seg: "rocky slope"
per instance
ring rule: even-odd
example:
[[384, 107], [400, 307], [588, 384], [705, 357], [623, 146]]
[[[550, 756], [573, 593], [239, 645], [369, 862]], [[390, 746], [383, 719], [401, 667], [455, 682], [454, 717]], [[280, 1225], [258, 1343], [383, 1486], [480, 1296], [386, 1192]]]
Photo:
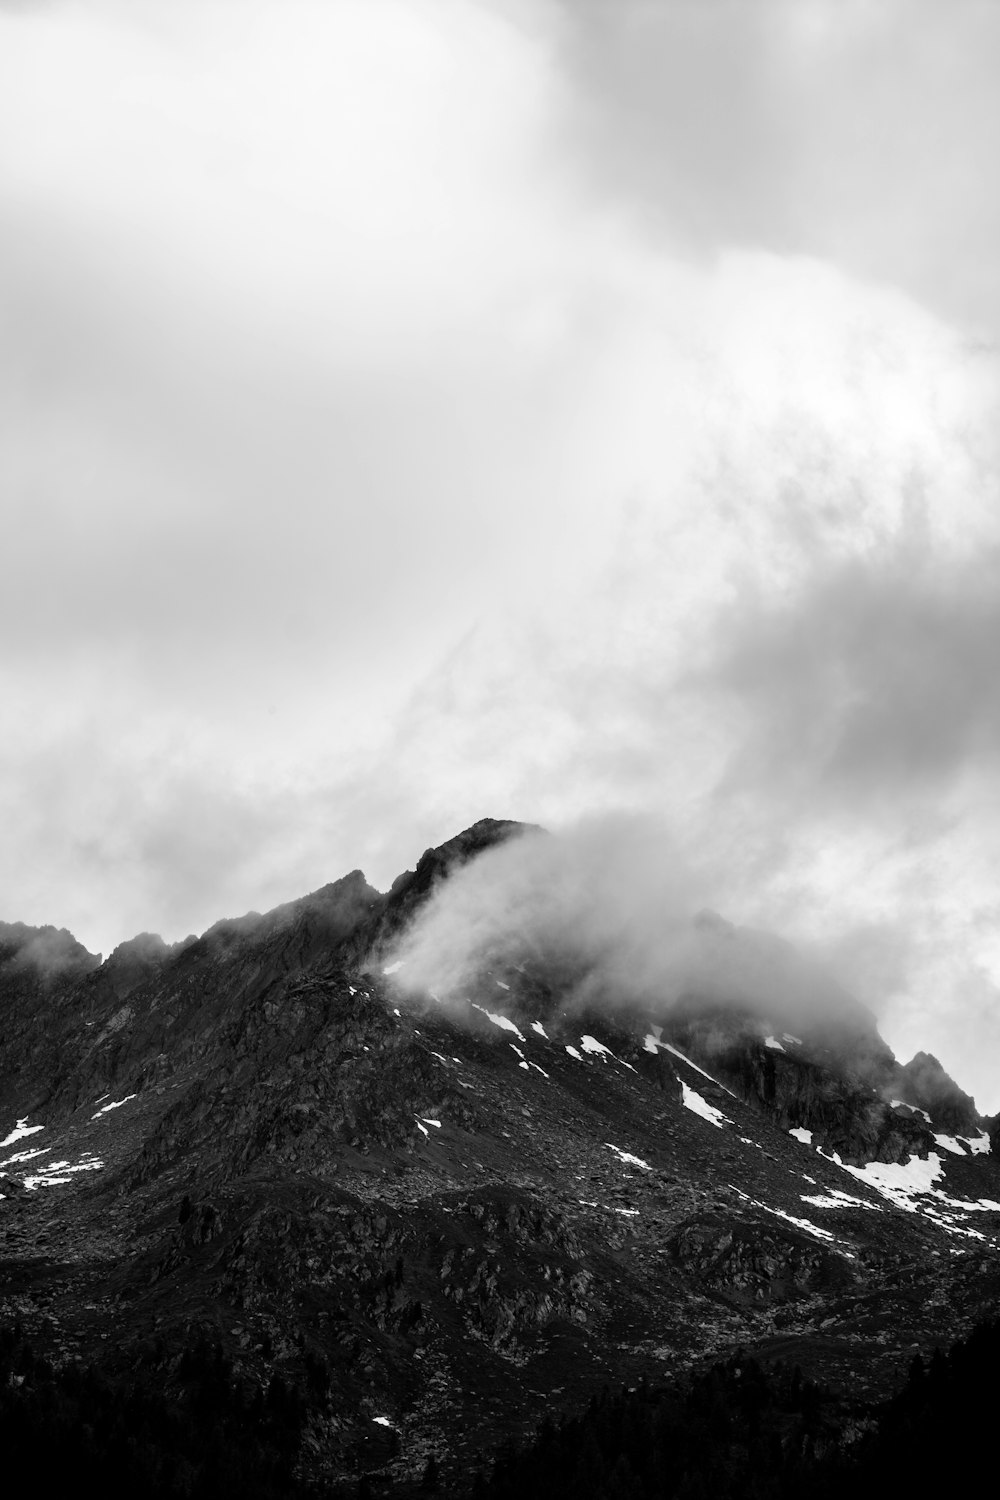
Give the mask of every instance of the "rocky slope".
[[[356, 872], [276, 911], [223, 922], [173, 948], [142, 934], [101, 962], [61, 932], [0, 926], [0, 1227], [0, 1320], [15, 1320], [59, 1362], [83, 1357], [175, 1376], [180, 1348], [209, 1339], [251, 1383], [278, 1373], [308, 1399], [303, 1472], [406, 1480], [436, 1457], [446, 1478], [548, 1412], [576, 1409], [602, 1385], [657, 1380], [739, 1347], [793, 1361], [835, 1387], [878, 1394], [900, 1383], [915, 1350], [954, 1338], [995, 1305], [1000, 1278], [1000, 1171], [974, 1104], [925, 1053], [901, 1067], [856, 1003], [793, 1026], [785, 996], [773, 1011], [696, 994], [657, 1014], [573, 1008], [561, 975], [543, 961], [492, 964], [450, 1006], [400, 988], [388, 962], [394, 943], [442, 880], [520, 827], [487, 819], [425, 856], [382, 896]], [[722, 923], [719, 942], [744, 941]]]

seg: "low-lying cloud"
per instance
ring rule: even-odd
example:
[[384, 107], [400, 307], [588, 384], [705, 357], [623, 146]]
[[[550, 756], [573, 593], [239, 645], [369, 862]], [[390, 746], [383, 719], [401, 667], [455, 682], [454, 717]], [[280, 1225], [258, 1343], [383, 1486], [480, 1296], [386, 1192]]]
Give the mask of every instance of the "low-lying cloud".
[[557, 984], [561, 1003], [610, 1015], [628, 1010], [659, 1020], [679, 999], [743, 1004], [774, 1023], [838, 1024], [859, 1014], [828, 968], [771, 934], [737, 928], [701, 904], [714, 885], [712, 869], [693, 865], [664, 828], [644, 819], [618, 817], [584, 822], [557, 835], [531, 830], [479, 855], [440, 884], [387, 959], [397, 984], [414, 992], [427, 992], [444, 1004], [460, 1002], [492, 972], [501, 975], [523, 967]]

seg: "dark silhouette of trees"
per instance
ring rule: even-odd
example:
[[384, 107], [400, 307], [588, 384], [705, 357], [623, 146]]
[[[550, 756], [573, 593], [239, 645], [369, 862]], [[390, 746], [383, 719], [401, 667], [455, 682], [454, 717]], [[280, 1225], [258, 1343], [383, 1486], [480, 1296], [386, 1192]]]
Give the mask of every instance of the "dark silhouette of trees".
[[890, 1401], [866, 1407], [849, 1403], [803, 1377], [798, 1368], [766, 1367], [740, 1354], [675, 1388], [601, 1394], [579, 1418], [543, 1421], [534, 1444], [518, 1453], [509, 1448], [496, 1459], [490, 1477], [477, 1476], [471, 1491], [476, 1500], [733, 1500], [863, 1500], [897, 1493], [913, 1500], [938, 1496], [993, 1470], [995, 1442], [990, 1416], [996, 1401], [996, 1372], [1000, 1365], [1000, 1323], [983, 1323], [948, 1352], [936, 1350], [928, 1362], [914, 1358], [904, 1388]]
[[243, 1388], [221, 1350], [204, 1341], [183, 1351], [168, 1384], [161, 1370], [113, 1376], [94, 1367], [72, 1363], [58, 1369], [32, 1349], [17, 1328], [0, 1329], [0, 1446], [5, 1472], [29, 1477], [32, 1494], [98, 1495], [113, 1500], [142, 1495], [144, 1500], [238, 1500], [292, 1500], [312, 1493], [293, 1478], [305, 1411], [301, 1398], [276, 1377], [265, 1395]]
[[[487, 1500], [807, 1500], [884, 1500], [887, 1493], [920, 1500], [970, 1485], [978, 1472], [992, 1472], [1000, 1323], [983, 1323], [952, 1349], [913, 1359], [905, 1385], [893, 1399], [878, 1405], [848, 1402], [784, 1366], [764, 1366], [741, 1354], [675, 1386], [600, 1393], [579, 1417], [542, 1420], [535, 1441], [519, 1451], [508, 1441], [487, 1472], [451, 1481], [432, 1454], [420, 1479], [398, 1488], [399, 1500], [422, 1492]], [[219, 1347], [205, 1339], [123, 1374], [73, 1362], [58, 1368], [34, 1350], [17, 1325], [0, 1329], [0, 1449], [5, 1473], [28, 1476], [31, 1494], [122, 1500], [317, 1500], [320, 1495], [382, 1498], [394, 1492], [386, 1477], [360, 1476], [343, 1488], [316, 1489], [295, 1476], [310, 1401], [328, 1399], [329, 1371], [320, 1355], [308, 1357], [302, 1390], [276, 1372], [265, 1390], [242, 1383]]]

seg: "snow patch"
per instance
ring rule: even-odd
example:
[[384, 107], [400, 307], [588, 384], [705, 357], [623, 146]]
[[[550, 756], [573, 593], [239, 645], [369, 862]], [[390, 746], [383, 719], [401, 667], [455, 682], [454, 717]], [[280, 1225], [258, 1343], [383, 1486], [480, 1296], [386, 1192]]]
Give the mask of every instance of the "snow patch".
[[941, 1177], [943, 1171], [942, 1158], [932, 1151], [926, 1160], [912, 1154], [906, 1163], [887, 1163], [871, 1162], [860, 1168], [842, 1162], [836, 1152], [832, 1159], [846, 1171], [859, 1180], [874, 1188], [900, 1207], [914, 1213], [920, 1207], [912, 1201], [915, 1195], [930, 1193], [934, 1183]]
[[624, 1151], [611, 1143], [604, 1144], [617, 1155], [623, 1164], [633, 1165], [647, 1171], [651, 1170], [649, 1164], [642, 1159], [628, 1152]]
[[909, 1110], [914, 1114], [921, 1116], [928, 1124], [932, 1123], [930, 1114], [926, 1111], [920, 1108], [898, 1099], [892, 1099], [890, 1102], [890, 1108], [903, 1108]]
[[426, 1125], [440, 1129], [442, 1122], [438, 1119], [427, 1117], [417, 1117], [418, 1121], [422, 1121]]
[[20, 1139], [27, 1137], [44, 1129], [42, 1125], [28, 1126], [28, 1116], [16, 1121], [15, 1128], [0, 1143], [0, 1148], [13, 1144]]
[[982, 1132], [974, 1137], [954, 1137], [943, 1134], [935, 1133], [934, 1138], [936, 1143], [942, 1148], [954, 1154], [963, 1156], [967, 1155], [990, 1154], [991, 1147], [988, 1132]]
[[826, 1158], [874, 1189], [897, 1207], [907, 1212], [918, 1213], [950, 1233], [983, 1240], [983, 1235], [959, 1222], [975, 1212], [1000, 1212], [1000, 1204], [990, 1199], [968, 1200], [954, 1198], [933, 1185], [942, 1175], [944, 1170], [942, 1158], [932, 1151], [926, 1160], [911, 1154], [906, 1163], [870, 1163], [861, 1168], [842, 1162], [837, 1152]]
[[585, 1053], [601, 1054], [613, 1057], [614, 1055], [609, 1049], [592, 1036], [588, 1035], [581, 1036], [581, 1047]]
[[397, 960], [382, 968], [383, 975], [390, 976], [396, 973], [403, 966], [404, 960]]
[[700, 1095], [682, 1081], [683, 1101], [684, 1106], [716, 1126], [721, 1128], [725, 1123], [734, 1123], [720, 1111], [711, 1105]]
[[103, 1169], [105, 1163], [87, 1152], [87, 1159], [82, 1159], [74, 1165], [67, 1160], [62, 1160], [50, 1163], [35, 1174], [27, 1176], [23, 1180], [25, 1189], [32, 1191], [44, 1186], [64, 1185], [72, 1181], [72, 1174]]
[[674, 1055], [709, 1081], [721, 1088], [733, 1098], [737, 1097], [732, 1090], [721, 1084], [712, 1076], [678, 1049], [670, 1044], [660, 1041], [658, 1045]]
[[803, 1144], [811, 1145], [813, 1136], [813, 1132], [807, 1129], [800, 1127], [790, 1129], [788, 1133]]
[[137, 1097], [136, 1092], [123, 1097], [121, 1100], [111, 1102], [98, 1110], [91, 1117], [92, 1121], [100, 1116], [119, 1108]]
[[392, 1426], [391, 1420], [384, 1416], [376, 1416], [372, 1418], [373, 1422], [384, 1427], [391, 1428]]
[[548, 1040], [547, 1034], [544, 1029], [541, 1023], [537, 1021], [531, 1022], [531, 1029], [545, 1039]]
[[501, 980], [498, 979], [494, 981], [497, 986], [505, 991], [509, 991], [510, 986]]
[[751, 1197], [737, 1188], [733, 1184], [729, 1184], [730, 1188], [741, 1198], [748, 1203], [788, 1222], [823, 1240], [830, 1241], [834, 1239], [834, 1235], [829, 1231], [813, 1224], [807, 1219], [796, 1217], [779, 1208], [775, 1208]]
[[879, 1212], [883, 1211], [880, 1206], [858, 1198], [837, 1189], [828, 1189], [825, 1194], [809, 1195], [801, 1195], [802, 1201], [821, 1208], [840, 1208], [859, 1207], [873, 1211]]
[[584, 1052], [602, 1055], [610, 1058], [634, 1072], [634, 1067], [620, 1059], [609, 1049], [592, 1036], [584, 1035], [581, 1039], [581, 1045]]
[[54, 1148], [51, 1147], [47, 1148], [35, 1148], [16, 1153], [0, 1162], [0, 1167], [6, 1166], [35, 1158], [42, 1155], [47, 1154]]
[[774, 1050], [784, 1052], [785, 1049], [781, 1042], [771, 1035], [765, 1037], [764, 1042], [765, 1047]]
[[480, 1011], [496, 1026], [514, 1033], [521, 1042], [525, 1041], [521, 1031], [509, 1017], [498, 1013], [493, 1013], [473, 1002], [472, 1007]]
[[782, 1034], [782, 1039], [783, 1041], [793, 1045], [803, 1046], [802, 1039], [786, 1032]]
[[568, 1054], [577, 1060], [583, 1062], [584, 1058], [576, 1048], [570, 1045], [566, 1045], [565, 1050]]
[[926, 1205], [920, 1211], [927, 1220], [953, 1235], [985, 1241], [987, 1237], [978, 1231], [956, 1222], [955, 1217], [941, 1212], [931, 1205]]

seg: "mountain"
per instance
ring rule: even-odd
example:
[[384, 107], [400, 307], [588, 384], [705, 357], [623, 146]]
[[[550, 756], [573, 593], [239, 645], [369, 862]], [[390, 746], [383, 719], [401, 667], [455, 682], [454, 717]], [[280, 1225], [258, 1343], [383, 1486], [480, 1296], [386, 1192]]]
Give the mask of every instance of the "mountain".
[[0, 1226], [0, 1322], [55, 1373], [77, 1367], [179, 1396], [215, 1360], [243, 1405], [264, 1390], [296, 1417], [291, 1468], [306, 1481], [404, 1487], [432, 1471], [458, 1489], [501, 1443], [529, 1438], [542, 1417], [577, 1413], [605, 1388], [658, 1386], [743, 1352], [793, 1366], [845, 1404], [882, 1400], [900, 1389], [916, 1355], [955, 1341], [995, 1310], [1000, 1283], [1000, 1175], [996, 1129], [928, 1053], [900, 1065], [865, 1009], [847, 995], [796, 993], [814, 981], [785, 944], [702, 913], [694, 937], [712, 956], [713, 983], [665, 1004], [616, 1003], [545, 951], [497, 947], [458, 994], [442, 1000], [405, 986], [393, 953], [456, 874], [534, 829], [486, 819], [424, 856], [382, 895], [357, 871], [275, 911], [228, 920], [174, 946], [143, 933], [100, 962], [63, 930], [0, 924]]

